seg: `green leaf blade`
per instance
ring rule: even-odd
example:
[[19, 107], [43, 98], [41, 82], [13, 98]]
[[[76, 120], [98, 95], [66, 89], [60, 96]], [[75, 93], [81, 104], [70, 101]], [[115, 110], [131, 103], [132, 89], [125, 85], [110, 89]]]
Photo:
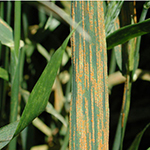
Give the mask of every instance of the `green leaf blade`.
[[0, 129], [0, 149], [1, 149], [8, 144], [13, 137], [15, 131], [19, 122], [17, 121], [15, 122], [14, 122], [5, 126], [1, 128]]
[[86, 35], [82, 38], [81, 34], [75, 33], [72, 39], [72, 73], [73, 77], [72, 86], [72, 99], [70, 109], [70, 124], [69, 129], [70, 127], [69, 149], [73, 150], [80, 149], [85, 149], [92, 150], [103, 149], [108, 150], [108, 142], [109, 120], [108, 94], [107, 79], [107, 74], [106, 43], [104, 25], [104, 21], [103, 2], [97, 1], [73, 1], [71, 7], [72, 5], [72, 18], [77, 22], [84, 18], [82, 25], [83, 29], [87, 31], [91, 38], [90, 43], [85, 40]]
[[32, 120], [42, 113], [44, 111], [48, 101], [51, 90], [52, 87], [59, 68], [60, 67], [63, 55], [64, 52], [70, 38], [75, 29], [69, 34], [69, 35], [63, 43], [61, 47], [58, 48], [58, 49], [52, 57], [48, 64], [47, 65], [39, 79], [33, 89], [30, 95], [27, 103], [20, 120], [19, 124], [15, 133], [16, 136], [19, 132], [20, 132], [28, 125], [32, 122]]
[[[40, 78], [33, 89], [29, 97], [29, 99], [27, 104], [21, 117], [20, 122], [16, 131], [16, 133], [18, 133], [22, 130], [36, 117], [43, 112], [47, 104], [48, 100], [51, 90], [53, 83], [57, 74], [58, 69], [61, 63], [61, 60], [64, 50], [63, 50], [60, 48], [59, 48], [54, 55], [51, 60], [46, 67]], [[53, 67], [54, 65], [55, 63], [55, 68]]]
[[[46, 108], [46, 112], [54, 116], [64, 124], [64, 126], [67, 126], [67, 124], [65, 120], [62, 115], [58, 113], [52, 105], [52, 104], [48, 102]], [[25, 90], [20, 88], [20, 92], [22, 96], [24, 99], [25, 103], [27, 103], [30, 93], [31, 92], [29, 92]]]
[[[138, 150], [141, 139], [143, 135], [146, 130], [150, 125], [150, 123], [146, 125], [146, 126], [136, 137], [128, 150]], [[149, 150], [149, 149], [148, 148], [148, 150]]]
[[14, 44], [13, 39], [13, 35], [11, 27], [2, 19], [0, 17], [0, 31], [1, 35], [0, 33], [0, 39], [1, 43], [9, 47], [12, 47]]
[[146, 19], [148, 20], [142, 21], [142, 22], [131, 25], [126, 26], [119, 29], [108, 36], [107, 37], [106, 39], [107, 43], [107, 48], [108, 50], [113, 48], [114, 46], [125, 43], [127, 41], [135, 37], [140, 36], [146, 34], [150, 32], [150, 27], [149, 29], [150, 23], [150, 19]]
[[7, 81], [9, 80], [8, 72], [4, 69], [0, 67], [0, 78], [1, 78]]

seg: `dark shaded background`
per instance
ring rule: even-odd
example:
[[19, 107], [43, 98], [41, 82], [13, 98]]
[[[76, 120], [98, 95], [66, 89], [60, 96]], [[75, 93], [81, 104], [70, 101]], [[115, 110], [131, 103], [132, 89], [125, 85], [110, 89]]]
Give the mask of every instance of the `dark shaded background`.
[[[131, 97], [131, 102], [130, 109], [127, 126], [125, 131], [124, 148], [126, 150], [130, 146], [136, 136], [150, 121], [150, 82], [139, 79], [137, 79], [137, 81], [132, 84]], [[113, 139], [115, 135], [118, 120], [120, 111], [121, 109], [123, 93], [124, 84], [122, 84], [113, 87], [111, 92], [110, 99], [110, 150], [111, 148], [113, 143]], [[143, 35], [141, 39], [140, 53], [139, 68], [145, 70], [150, 70], [150, 34], [146, 34], [148, 35]], [[144, 134], [140, 144], [139, 150], [145, 150], [150, 147], [150, 128], [148, 128]], [[142, 1], [136, 1], [137, 15], [137, 19], [139, 20], [143, 6], [144, 2]], [[150, 16], [150, 12], [149, 10], [146, 18], [147, 20]], [[108, 57], [110, 52], [108, 50]]]
[[[132, 142], [137, 134], [150, 122], [150, 82], [139, 79], [133, 83], [132, 88], [130, 111], [126, 130], [125, 134], [124, 145], [125, 150], [129, 147]], [[48, 30], [44, 31], [42, 28], [38, 29], [36, 35], [31, 35], [29, 29], [28, 34], [30, 39], [40, 43], [42, 45], [48, 50], [52, 48], [57, 49], [62, 43], [69, 33], [70, 31], [70, 27], [62, 22], [55, 31], [51, 32]], [[45, 59], [37, 50], [34, 50], [33, 54], [30, 58], [26, 58], [24, 69], [24, 75], [28, 75], [29, 79], [25, 80], [26, 84], [28, 90], [31, 91], [34, 85], [35, 84], [47, 63]], [[124, 84], [113, 86], [111, 93], [109, 101], [110, 101], [110, 150], [112, 147], [113, 141], [117, 125], [122, 102]], [[140, 51], [139, 69], [150, 70], [150, 34], [142, 36]], [[29, 131], [30, 135], [28, 138], [28, 149], [34, 145], [39, 145], [45, 143], [45, 135], [42, 133], [32, 125], [29, 125]], [[38, 14], [38, 10], [33, 6], [28, 4], [30, 3], [25, 1], [22, 5], [22, 12], [25, 12], [29, 16], [28, 22], [29, 26], [31, 26], [39, 24]], [[150, 145], [150, 128], [148, 128], [145, 133], [142, 139], [139, 150], [146, 150]], [[9, 114], [10, 98], [7, 94], [7, 101], [5, 106], [5, 110], [6, 114], [1, 118], [0, 127], [9, 122]], [[52, 118], [47, 115], [46, 113], [43, 113], [39, 116], [48, 126], [51, 122]], [[137, 13], [138, 21], [143, 7], [144, 1], [137, 1]], [[67, 64], [63, 67], [61, 67], [61, 71], [64, 70], [69, 70], [71, 63], [70, 59]], [[53, 141], [55, 145], [59, 145], [59, 141], [56, 139], [61, 136], [58, 133]], [[110, 61], [111, 49], [108, 53], [108, 62]], [[60, 2], [56, 2], [57, 6], [63, 7]], [[22, 30], [22, 39], [25, 40], [25, 35]], [[54, 122], [59, 128], [61, 123]], [[149, 11], [146, 18], [150, 18], [150, 13]], [[18, 143], [18, 149], [21, 149], [21, 144]], [[3, 62], [1, 58], [1, 66], [3, 66]], [[63, 84], [64, 92], [66, 87]], [[30, 63], [28, 63], [27, 59], [30, 59]], [[50, 97], [53, 98], [53, 92]], [[11, 25], [13, 28], [13, 20]], [[57, 146], [55, 150], [59, 149]], [[53, 103], [53, 101], [50, 102]], [[13, 13], [12, 16], [13, 18]], [[66, 112], [61, 112], [64, 113]]]

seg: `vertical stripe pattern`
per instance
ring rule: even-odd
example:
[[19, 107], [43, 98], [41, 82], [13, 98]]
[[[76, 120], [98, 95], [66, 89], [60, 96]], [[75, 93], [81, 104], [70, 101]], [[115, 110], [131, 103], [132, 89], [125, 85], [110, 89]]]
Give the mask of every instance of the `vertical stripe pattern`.
[[72, 52], [73, 79], [72, 90], [72, 99], [70, 109], [70, 133], [69, 150], [108, 150], [109, 130], [109, 114], [108, 95], [107, 72], [107, 57], [106, 48], [105, 31], [104, 22], [103, 1], [72, 1], [72, 18], [77, 22], [82, 21], [81, 25], [84, 30], [86, 30], [91, 37], [92, 40], [89, 42], [85, 40], [84, 35], [83, 37], [77, 32], [75, 32], [71, 40]]

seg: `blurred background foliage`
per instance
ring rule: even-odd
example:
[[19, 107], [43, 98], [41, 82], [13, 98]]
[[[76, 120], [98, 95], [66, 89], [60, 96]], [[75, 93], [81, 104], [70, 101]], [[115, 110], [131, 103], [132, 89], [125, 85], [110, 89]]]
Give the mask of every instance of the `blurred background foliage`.
[[[43, 7], [40, 7], [41, 3], [37, 2], [30, 2], [26, 1], [21, 3], [21, 39], [24, 41], [25, 45], [21, 50], [20, 73], [20, 85], [22, 89], [19, 93], [31, 92], [32, 89], [39, 78], [47, 63], [53, 54], [61, 45], [70, 32], [70, 27], [63, 19], [55, 17], [52, 13]], [[139, 68], [145, 71], [147, 76], [142, 78], [142, 74], [132, 85], [131, 100], [130, 110], [124, 140], [124, 149], [127, 149], [131, 144], [135, 137], [150, 121], [150, 94], [149, 90], [150, 84], [150, 45], [149, 47], [150, 33], [142, 36], [141, 40], [140, 51]], [[51, 149], [52, 150], [66, 149], [68, 141], [68, 134], [67, 127], [56, 118], [45, 111], [38, 118], [41, 120], [38, 119], [31, 124], [18, 136], [17, 145], [17, 150], [33, 150], [41, 147], [41, 150]], [[49, 101], [54, 107], [57, 112], [61, 114], [67, 123], [69, 119], [69, 106], [71, 99], [71, 48], [69, 43], [63, 57], [62, 63], [54, 84], [52, 92], [50, 96]], [[124, 86], [124, 79], [120, 79], [120, 75], [112, 78], [109, 84], [110, 92], [109, 90], [110, 113], [110, 149], [112, 149], [114, 139], [122, 102]], [[1, 127], [9, 123], [10, 105], [10, 87], [8, 83], [0, 78], [0, 127]], [[4, 19], [13, 29], [14, 27], [14, 2], [0, 2], [0, 17]], [[8, 48], [0, 43], [0, 67], [4, 68], [9, 71], [10, 69], [10, 54]], [[113, 50], [108, 50], [108, 69], [109, 77], [119, 70], [119, 69], [113, 56]], [[150, 147], [149, 140], [150, 142], [150, 128], [148, 128], [144, 134], [138, 150], [143, 150]], [[71, 2], [65, 1], [53, 1], [56, 5], [63, 9], [66, 13], [70, 15], [70, 10]], [[136, 17], [138, 22], [143, 9], [144, 1], [136, 1]], [[19, 97], [19, 114], [21, 114], [25, 105], [24, 96], [23, 98], [20, 93]], [[112, 11], [105, 13], [105, 18], [112, 14]], [[123, 9], [119, 15], [120, 23], [122, 18]], [[105, 1], [104, 3], [104, 8], [110, 7]], [[150, 17], [150, 11], [147, 12], [146, 19]], [[111, 31], [108, 29], [107, 35]], [[112, 20], [104, 19], [109, 22]], [[125, 11], [129, 11], [127, 7]], [[124, 2], [124, 5], [129, 2]], [[120, 9], [123, 8], [121, 4]], [[123, 25], [126, 25], [125, 21]], [[112, 80], [114, 82], [110, 84]], [[7, 145], [6, 147], [3, 149], [7, 149]], [[113, 20], [117, 18], [112, 18]], [[122, 22], [121, 26], [123, 26]]]

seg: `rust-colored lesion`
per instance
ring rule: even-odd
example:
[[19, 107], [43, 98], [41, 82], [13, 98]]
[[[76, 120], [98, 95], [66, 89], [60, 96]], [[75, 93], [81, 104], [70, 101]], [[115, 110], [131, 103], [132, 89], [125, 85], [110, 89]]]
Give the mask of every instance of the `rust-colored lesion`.
[[[75, 92], [74, 96], [72, 99], [70, 111], [70, 146], [72, 143], [78, 147], [70, 147], [70, 149], [83, 149], [88, 150], [97, 149], [101, 150], [102, 149], [108, 150], [109, 121], [108, 95], [107, 84], [107, 61], [106, 46], [104, 26], [103, 6], [102, 2], [89, 1], [85, 2], [84, 0], [79, 2], [72, 2], [72, 12], [73, 18], [77, 23], [81, 19], [83, 20], [81, 25], [89, 34], [93, 36], [91, 42], [89, 43], [76, 32], [74, 34], [72, 38], [72, 63], [75, 74], [73, 80], [75, 80], [73, 87], [73, 92]], [[79, 11], [80, 11], [81, 16], [77, 16]], [[74, 117], [77, 117], [72, 119], [73, 113], [75, 113]], [[73, 126], [77, 126], [74, 130]]]
[[93, 20], [94, 10], [92, 2], [90, 6], [91, 9], [89, 11], [89, 20], [90, 26], [90, 30], [93, 30]]

